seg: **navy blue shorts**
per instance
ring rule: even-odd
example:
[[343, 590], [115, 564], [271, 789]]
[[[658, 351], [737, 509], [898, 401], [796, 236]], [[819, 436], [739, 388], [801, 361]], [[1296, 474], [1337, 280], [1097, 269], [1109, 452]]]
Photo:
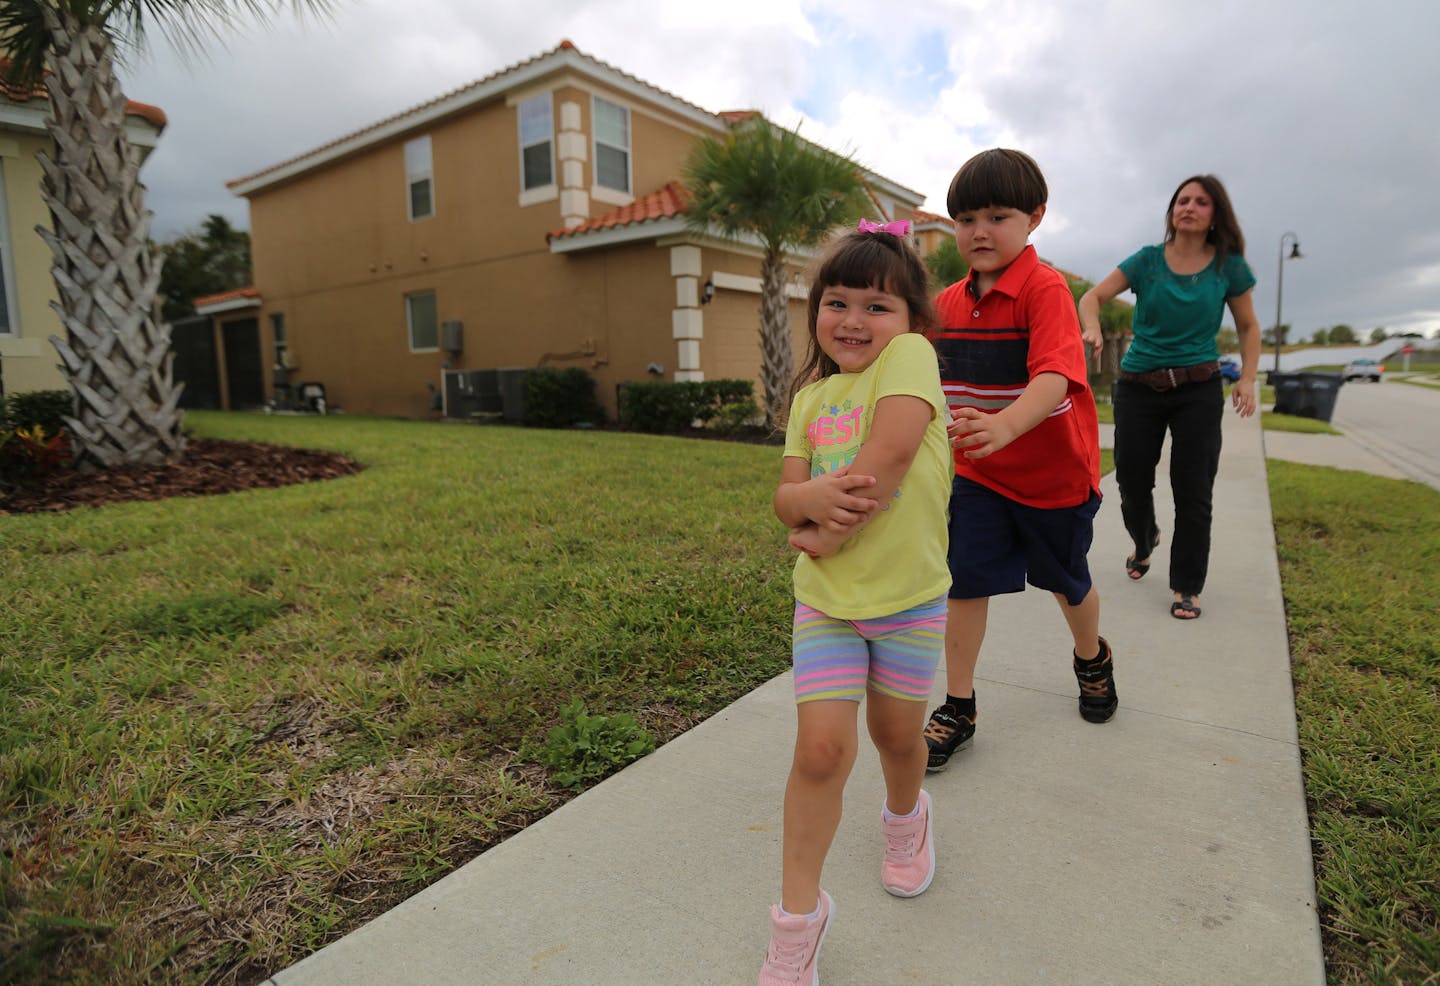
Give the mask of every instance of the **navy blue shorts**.
[[953, 599], [975, 599], [1024, 590], [1027, 581], [1038, 588], [1063, 594], [1071, 606], [1080, 604], [1093, 586], [1086, 559], [1093, 539], [1093, 521], [1101, 500], [1093, 489], [1087, 502], [1070, 508], [1043, 509], [1020, 504], [966, 478], [954, 476], [949, 507], [949, 542], [948, 561], [953, 583], [948, 596]]

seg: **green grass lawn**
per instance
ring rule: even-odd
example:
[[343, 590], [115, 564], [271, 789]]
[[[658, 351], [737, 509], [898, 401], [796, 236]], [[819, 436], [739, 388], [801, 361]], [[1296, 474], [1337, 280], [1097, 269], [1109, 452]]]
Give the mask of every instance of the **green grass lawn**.
[[[567, 800], [543, 743], [575, 699], [595, 718], [571, 717], [570, 729], [610, 755], [642, 730], [662, 743], [789, 666], [790, 557], [768, 505], [778, 471], [777, 448], [602, 432], [557, 432], [368, 419], [191, 414], [198, 434], [340, 450], [368, 467], [345, 479], [210, 498], [116, 505], [61, 514], [0, 517], [0, 903], [0, 982], [255, 982], [351, 930]], [[1440, 510], [1433, 491], [1410, 484], [1271, 462], [1328, 953], [1335, 983], [1422, 983], [1418, 970], [1437, 968], [1437, 663], [1431, 588], [1440, 578]]]
[[191, 414], [199, 434], [341, 450], [365, 463], [365, 472], [344, 479], [244, 494], [0, 518], [0, 641], [0, 878], [7, 910], [0, 917], [0, 982], [257, 981], [401, 900], [566, 800], [533, 750], [576, 698], [593, 714], [631, 713], [656, 740], [667, 740], [789, 666], [790, 555], [769, 506], [779, 466], [777, 448], [626, 434], [542, 431], [380, 420]]
[[1267, 464], [1295, 679], [1298, 721], [1330, 983], [1411, 986], [1434, 983], [1440, 964], [1440, 656], [1434, 589], [1440, 582], [1440, 493], [1419, 484], [1270, 460]]

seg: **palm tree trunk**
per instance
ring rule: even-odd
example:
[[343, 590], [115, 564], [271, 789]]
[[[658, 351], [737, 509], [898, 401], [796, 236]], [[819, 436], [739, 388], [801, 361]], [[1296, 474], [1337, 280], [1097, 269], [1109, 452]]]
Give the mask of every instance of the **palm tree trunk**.
[[173, 383], [169, 328], [161, 320], [157, 293], [161, 260], [148, 249], [150, 214], [144, 207], [144, 188], [138, 178], [141, 156], [125, 135], [126, 99], [115, 76], [113, 45], [105, 32], [47, 4], [42, 7], [54, 43], [47, 60], [51, 118], [46, 122], [55, 147], [54, 161], [41, 152], [42, 188], [54, 230], [36, 229], [52, 251], [59, 300], [55, 307], [65, 331], [65, 340], [52, 336], [76, 399], [76, 416], [67, 419], [81, 465], [106, 467], [174, 461], [184, 449], [183, 414], [177, 407], [183, 385]]
[[788, 304], [783, 256], [778, 251], [767, 250], [762, 265], [760, 346], [762, 358], [761, 376], [765, 394], [767, 426], [773, 429], [782, 427], [788, 415], [788, 398], [794, 372], [793, 348], [788, 323]]

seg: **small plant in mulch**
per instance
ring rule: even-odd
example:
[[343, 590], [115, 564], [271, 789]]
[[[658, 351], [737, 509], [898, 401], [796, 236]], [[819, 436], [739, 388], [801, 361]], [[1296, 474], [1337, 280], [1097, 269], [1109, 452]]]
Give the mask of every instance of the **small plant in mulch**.
[[68, 434], [63, 430], [49, 434], [41, 423], [0, 432], [0, 483], [16, 485], [28, 485], [49, 476], [73, 462], [73, 452]]

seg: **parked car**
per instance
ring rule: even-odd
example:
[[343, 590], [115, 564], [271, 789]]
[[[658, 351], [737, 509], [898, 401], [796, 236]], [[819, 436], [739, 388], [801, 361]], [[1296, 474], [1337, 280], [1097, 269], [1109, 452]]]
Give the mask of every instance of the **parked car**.
[[1232, 383], [1237, 382], [1241, 375], [1241, 364], [1232, 357], [1222, 357], [1219, 361], [1219, 373], [1226, 382]]
[[1360, 379], [1366, 379], [1376, 382], [1381, 382], [1384, 369], [1384, 364], [1372, 359], [1357, 359], [1347, 364], [1344, 369], [1342, 375], [1345, 381]]

